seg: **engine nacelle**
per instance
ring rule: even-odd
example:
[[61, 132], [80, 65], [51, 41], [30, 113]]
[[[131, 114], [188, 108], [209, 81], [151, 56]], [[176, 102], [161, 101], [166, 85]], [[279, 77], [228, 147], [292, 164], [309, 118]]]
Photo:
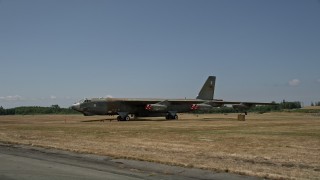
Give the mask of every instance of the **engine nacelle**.
[[232, 105], [233, 108], [237, 110], [244, 110], [249, 109], [249, 107], [243, 104], [235, 104], [237, 105]]
[[255, 104], [251, 104], [242, 103], [234, 105], [232, 107], [237, 110], [241, 111], [251, 109], [249, 108], [255, 107]]
[[145, 107], [146, 110], [151, 111], [166, 111], [167, 110], [167, 106], [166, 105], [158, 104], [147, 104]]
[[202, 103], [200, 104], [192, 104], [191, 109], [192, 110], [210, 110], [214, 107], [208, 104]]
[[211, 102], [212, 103], [208, 103], [213, 107], [221, 107], [225, 105], [221, 103], [217, 103]]

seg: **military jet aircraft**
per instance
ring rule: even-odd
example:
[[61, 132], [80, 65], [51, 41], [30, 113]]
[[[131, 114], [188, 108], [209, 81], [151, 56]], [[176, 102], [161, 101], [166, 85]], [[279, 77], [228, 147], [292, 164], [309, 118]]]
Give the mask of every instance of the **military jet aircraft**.
[[71, 106], [72, 109], [82, 113], [86, 116], [95, 115], [118, 115], [117, 120], [120, 121], [126, 121], [130, 120], [130, 116], [133, 117], [157, 117], [164, 116], [167, 120], [172, 119], [178, 119], [178, 114], [176, 113], [188, 112], [196, 110], [209, 110], [215, 107], [220, 107], [226, 104], [233, 104], [233, 108], [242, 111], [246, 114], [248, 109], [256, 105], [274, 105], [274, 103], [245, 102], [238, 102], [224, 101], [220, 99], [213, 99], [214, 95], [216, 76], [209, 76], [205, 82], [196, 99], [157, 99], [135, 98], [99, 98], [83, 99], [76, 103]]

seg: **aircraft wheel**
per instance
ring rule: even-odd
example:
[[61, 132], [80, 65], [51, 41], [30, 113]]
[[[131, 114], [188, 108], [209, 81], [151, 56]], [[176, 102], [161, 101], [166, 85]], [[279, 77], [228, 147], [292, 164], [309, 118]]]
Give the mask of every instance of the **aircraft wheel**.
[[173, 119], [178, 120], [178, 115], [174, 115], [173, 118]]
[[125, 121], [129, 121], [130, 119], [129, 115], [128, 117], [127, 115], [124, 119]]

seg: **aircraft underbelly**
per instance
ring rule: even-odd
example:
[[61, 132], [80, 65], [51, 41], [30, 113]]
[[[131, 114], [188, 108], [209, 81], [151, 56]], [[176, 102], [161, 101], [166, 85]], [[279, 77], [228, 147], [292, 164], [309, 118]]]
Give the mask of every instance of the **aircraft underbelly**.
[[135, 106], [117, 102], [109, 102], [107, 105], [107, 114], [112, 115], [118, 114], [118, 112], [126, 112], [129, 114], [134, 114], [141, 117], [152, 117], [165, 116], [169, 111], [178, 112], [178, 113], [183, 112], [189, 112], [190, 110], [190, 105], [183, 104], [179, 105], [172, 105], [167, 108], [167, 109], [159, 111], [150, 111], [145, 109], [145, 105], [135, 105]]

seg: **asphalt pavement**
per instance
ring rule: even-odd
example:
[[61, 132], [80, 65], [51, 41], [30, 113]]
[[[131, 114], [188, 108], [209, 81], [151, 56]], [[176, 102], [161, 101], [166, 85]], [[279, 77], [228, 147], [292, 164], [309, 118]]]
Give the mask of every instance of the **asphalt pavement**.
[[251, 179], [255, 180], [259, 178], [227, 173], [216, 172], [192, 168], [187, 168], [160, 164], [149, 162], [121, 159], [117, 159], [105, 156], [101, 156], [89, 154], [84, 154], [47, 148], [23, 145], [19, 145], [0, 143], [0, 180], [51, 180], [55, 179], [64, 180], [86, 180], [84, 179], [97, 180], [107, 179], [110, 180], [120, 180], [124, 179], [129, 180], [147, 179], [149, 180], [168, 179], [185, 180], [196, 179], [235, 180]]

